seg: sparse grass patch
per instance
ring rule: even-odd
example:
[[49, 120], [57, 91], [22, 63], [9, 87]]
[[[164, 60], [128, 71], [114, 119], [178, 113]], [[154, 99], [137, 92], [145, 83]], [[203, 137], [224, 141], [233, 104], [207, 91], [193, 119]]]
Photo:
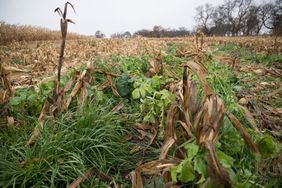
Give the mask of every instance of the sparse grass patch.
[[22, 59], [17, 58], [15, 60], [14, 58], [11, 62], [11, 64], [20, 65], [24, 64], [24, 61], [20, 60]]
[[276, 66], [282, 67], [282, 55], [270, 54], [254, 54], [252, 60], [256, 63], [262, 63], [270, 67], [273, 66], [278, 65]]

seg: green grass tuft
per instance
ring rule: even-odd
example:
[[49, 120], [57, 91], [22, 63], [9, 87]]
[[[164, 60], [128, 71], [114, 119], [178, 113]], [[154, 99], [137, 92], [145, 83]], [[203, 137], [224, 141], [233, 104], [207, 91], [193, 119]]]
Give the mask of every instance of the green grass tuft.
[[[12, 128], [2, 129], [0, 133], [1, 140], [0, 159], [0, 187], [65, 187], [74, 180], [94, 165], [99, 168], [102, 172], [110, 174], [117, 174], [121, 171], [129, 169], [132, 167], [129, 161], [129, 154], [130, 144], [123, 139], [123, 134], [128, 130], [121, 126], [121, 122], [118, 116], [110, 113], [108, 107], [93, 105], [95, 104], [91, 103], [80, 108], [78, 112], [68, 112], [62, 115], [54, 122], [50, 121], [46, 121], [40, 137], [32, 147], [26, 147], [25, 144], [29, 137], [36, 123], [23, 125], [17, 128]], [[89, 181], [91, 188], [98, 183], [93, 176]], [[41, 160], [33, 162], [36, 158]]]

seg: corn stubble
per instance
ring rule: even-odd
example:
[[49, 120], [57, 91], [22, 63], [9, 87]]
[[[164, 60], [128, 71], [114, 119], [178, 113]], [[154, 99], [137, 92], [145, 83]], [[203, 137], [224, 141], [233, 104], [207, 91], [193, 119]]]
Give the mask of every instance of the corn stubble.
[[9, 116], [8, 109], [8, 103], [10, 98], [13, 94], [13, 92], [9, 81], [7, 76], [8, 74], [7, 70], [2, 66], [2, 62], [0, 58], [0, 79], [1, 77], [0, 84], [1, 88], [0, 89], [0, 108], [1, 106], [0, 113], [0, 125], [4, 125], [8, 124], [9, 126], [9, 119], [8, 114]]
[[[258, 149], [241, 123], [236, 117], [225, 109], [223, 100], [216, 94], [212, 90], [208, 84], [207, 79], [208, 74], [203, 61], [203, 57], [205, 54], [203, 50], [203, 35], [199, 32], [196, 36], [196, 45], [194, 52], [190, 52], [190, 57], [193, 56], [194, 60], [190, 61], [183, 65], [183, 79], [177, 84], [170, 87], [170, 90], [176, 94], [178, 98], [177, 102], [172, 104], [167, 113], [167, 121], [165, 129], [165, 139], [159, 159], [151, 162], [146, 163], [137, 167], [135, 171], [131, 172], [132, 184], [135, 188], [143, 187], [143, 184], [141, 174], [154, 175], [161, 173], [163, 176], [167, 186], [171, 185], [170, 167], [180, 164], [181, 160], [185, 158], [184, 149], [179, 146], [180, 145], [179, 141], [184, 138], [188, 140], [193, 137], [197, 139], [197, 144], [208, 151], [208, 173], [214, 185], [223, 185], [226, 187], [232, 187], [232, 183], [228, 173], [221, 165], [217, 156], [214, 145], [218, 138], [220, 128], [225, 123], [223, 122], [225, 115], [231, 121], [233, 125], [240, 133], [249, 147], [254, 153], [259, 154], [259, 150]], [[200, 85], [203, 89], [204, 95], [201, 99], [197, 91], [197, 83], [191, 79], [192, 74], [196, 75], [200, 81]], [[169, 157], [167, 154], [170, 148], [177, 148], [174, 152], [173, 157]], [[177, 124], [181, 125], [178, 131]]]

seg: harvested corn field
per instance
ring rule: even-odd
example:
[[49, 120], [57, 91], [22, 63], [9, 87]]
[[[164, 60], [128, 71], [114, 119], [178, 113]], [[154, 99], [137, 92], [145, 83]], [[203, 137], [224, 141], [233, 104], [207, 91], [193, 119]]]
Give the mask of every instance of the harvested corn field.
[[[233, 183], [240, 183], [241, 178], [247, 176], [250, 186], [259, 176], [262, 185], [267, 182], [269, 177], [278, 181], [281, 176], [279, 153], [281, 135], [281, 55], [269, 54], [268, 50], [261, 53], [246, 47], [240, 47], [240, 38], [228, 42], [228, 37], [223, 40], [215, 38], [204, 38], [204, 45], [194, 43], [193, 38], [159, 39], [136, 38], [132, 39], [90, 39], [67, 41], [66, 51], [62, 70], [61, 93], [54, 95], [59, 45], [57, 41], [17, 43], [1, 47], [2, 89], [1, 96], [2, 108], [1, 112], [3, 120], [1, 138], [3, 137], [1, 167], [5, 168], [3, 183], [8, 186], [11, 175], [18, 175], [20, 179], [14, 181], [19, 183], [26, 181], [31, 184], [41, 183], [48, 185], [50, 176], [43, 171], [56, 167], [58, 173], [65, 168], [73, 168], [71, 173], [65, 175], [65, 185], [73, 181], [89, 169], [95, 167], [89, 180], [85, 180], [85, 186], [98, 183], [109, 185], [116, 181], [125, 186], [135, 185], [137, 187], [155, 182], [194, 183], [201, 184], [211, 180], [209, 168], [220, 169], [215, 174], [216, 180], [229, 186]], [[248, 176], [241, 172], [240, 160], [245, 160], [249, 172], [258, 174]], [[31, 172], [47, 178], [44, 182], [37, 182], [36, 177], [27, 177], [26, 174]], [[109, 180], [105, 181], [97, 176], [97, 172], [106, 173]], [[67, 155], [52, 153], [61, 150]], [[146, 181], [142, 182], [141, 174], [151, 174], [143, 177]], [[89, 128], [93, 133], [85, 133]], [[72, 157], [76, 157], [77, 162], [72, 161]], [[10, 163], [6, 161], [11, 154]], [[12, 143], [16, 144], [12, 150]], [[253, 154], [248, 151], [255, 150]], [[189, 171], [190, 175], [184, 176]]]
[[[281, 187], [282, 171], [282, 155], [281, 150], [282, 130], [282, 38], [277, 36], [237, 37], [207, 37], [199, 30], [194, 36], [173, 38], [147, 38], [139, 36], [123, 39], [104, 39], [87, 36], [72, 39], [66, 37], [69, 20], [61, 9], [56, 9], [61, 17], [61, 40], [27, 41], [17, 41], [0, 46], [0, 90], [0, 187], [7, 187], [161, 187]], [[69, 2], [64, 7], [74, 8]]]

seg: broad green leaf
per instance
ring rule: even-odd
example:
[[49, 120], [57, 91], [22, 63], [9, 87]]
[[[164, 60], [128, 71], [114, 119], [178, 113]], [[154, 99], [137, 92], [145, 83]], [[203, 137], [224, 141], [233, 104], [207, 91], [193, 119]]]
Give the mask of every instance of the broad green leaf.
[[[224, 121], [225, 126], [222, 127], [222, 136], [220, 140], [221, 141], [216, 143], [221, 143], [220, 149], [223, 151], [224, 151], [230, 155], [233, 155], [240, 152], [244, 144], [245, 144], [240, 135], [237, 131], [233, 126], [229, 119], [226, 117], [225, 116]], [[234, 107], [231, 108], [234, 109]]]
[[137, 99], [140, 98], [140, 93], [138, 88], [136, 89], [134, 89], [132, 93], [132, 95], [133, 99]]
[[267, 135], [265, 136], [259, 141], [257, 145], [260, 151], [260, 152], [263, 157], [270, 157], [276, 153], [278, 152], [278, 148], [277, 145], [271, 136]]
[[145, 97], [146, 95], [146, 89], [143, 87], [141, 87], [139, 91], [140, 91], [141, 95], [141, 97]]
[[182, 182], [186, 183], [194, 180], [195, 176], [193, 168], [191, 164], [191, 161], [190, 160], [186, 160], [181, 164], [182, 168], [181, 166], [181, 172], [178, 177], [180, 178], [178, 179]]
[[152, 77], [152, 86], [153, 88], [158, 90], [162, 84], [163, 81], [161, 80], [162, 78], [163, 77], [159, 76], [156, 75]]
[[205, 176], [207, 176], [207, 167], [205, 162], [202, 158], [198, 157], [195, 157], [194, 162], [194, 167], [195, 171], [197, 171], [201, 176], [200, 180], [195, 184], [197, 184], [201, 183], [205, 181]]
[[198, 152], [199, 148], [199, 146], [193, 143], [187, 143], [189, 144], [185, 144], [184, 146], [185, 150], [186, 148], [188, 159], [192, 159]]
[[153, 112], [148, 112], [150, 113], [147, 113], [143, 120], [146, 122], [154, 123], [155, 122], [155, 118], [154, 114], [151, 113]]
[[150, 92], [148, 93], [152, 94], [156, 91], [150, 86], [146, 88], [147, 92]]
[[13, 106], [17, 106], [21, 104], [24, 99], [20, 97], [16, 96], [18, 97], [12, 97], [9, 102], [9, 104]]
[[139, 80], [136, 80], [133, 85], [134, 88], [138, 88], [140, 85], [141, 84], [137, 81]]
[[227, 155], [221, 151], [217, 151], [218, 158], [223, 167], [227, 168], [231, 168], [233, 165], [234, 159], [231, 157]]
[[119, 93], [122, 97], [125, 97], [129, 95], [132, 91], [133, 87], [132, 80], [128, 75], [129, 74], [123, 73], [116, 81], [116, 86]]
[[32, 102], [36, 101], [36, 97], [33, 93], [32, 95], [28, 96], [27, 100], [30, 102]]

